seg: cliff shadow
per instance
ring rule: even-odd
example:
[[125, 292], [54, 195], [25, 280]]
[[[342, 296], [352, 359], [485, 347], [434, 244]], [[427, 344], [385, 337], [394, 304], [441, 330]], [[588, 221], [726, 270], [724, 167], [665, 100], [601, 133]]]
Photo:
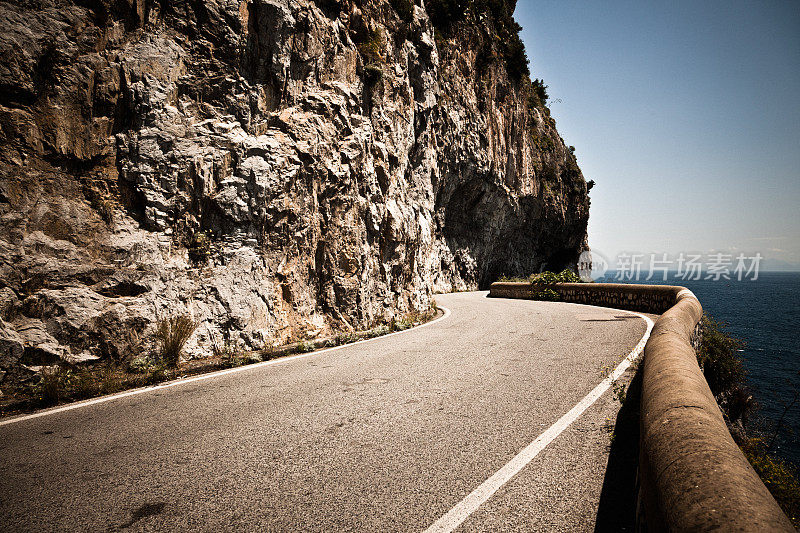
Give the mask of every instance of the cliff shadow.
[[601, 493], [595, 528], [595, 532], [635, 531], [638, 484], [637, 486], [637, 474], [639, 455], [639, 412], [642, 384], [642, 365], [640, 365], [629, 385], [625, 399], [616, 418], [607, 466]]

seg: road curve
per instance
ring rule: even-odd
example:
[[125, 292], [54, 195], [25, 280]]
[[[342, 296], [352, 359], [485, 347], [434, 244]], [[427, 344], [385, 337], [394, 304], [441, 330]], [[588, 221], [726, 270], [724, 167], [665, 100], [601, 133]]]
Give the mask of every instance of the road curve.
[[[4, 425], [0, 429], [0, 531], [188, 530], [421, 531], [431, 526], [578, 403], [636, 346], [646, 331], [645, 321], [624, 312], [582, 305], [487, 298], [485, 292], [437, 295], [438, 302], [452, 311], [449, 317], [425, 328], [317, 354]], [[458, 531], [593, 530], [608, 453], [609, 435], [603, 424], [620, 408], [608, 392], [463, 522]]]

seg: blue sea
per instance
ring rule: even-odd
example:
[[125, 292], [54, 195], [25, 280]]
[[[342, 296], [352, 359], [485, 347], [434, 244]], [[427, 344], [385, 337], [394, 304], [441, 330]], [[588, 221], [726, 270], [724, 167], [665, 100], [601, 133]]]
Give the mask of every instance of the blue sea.
[[[660, 281], [661, 273], [657, 273], [658, 281], [640, 281], [640, 283], [654, 283], [685, 286], [698, 297], [708, 316], [727, 324], [727, 332], [746, 342], [742, 354], [748, 372], [747, 381], [760, 408], [748, 424], [752, 430], [762, 432], [768, 439], [775, 432], [778, 420], [787, 407], [800, 393], [800, 347], [798, 336], [800, 332], [800, 272], [759, 272], [757, 280], [676, 280], [671, 272], [666, 282]], [[786, 413], [773, 449], [780, 456], [800, 466], [800, 398]], [[614, 271], [609, 271], [601, 281], [614, 282]]]

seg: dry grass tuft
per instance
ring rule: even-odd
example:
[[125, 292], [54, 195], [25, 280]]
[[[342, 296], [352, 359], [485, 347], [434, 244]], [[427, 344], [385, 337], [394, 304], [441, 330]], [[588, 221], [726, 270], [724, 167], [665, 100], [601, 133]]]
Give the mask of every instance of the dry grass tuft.
[[158, 321], [156, 332], [156, 337], [160, 344], [160, 357], [163, 362], [169, 366], [173, 367], [177, 366], [182, 352], [185, 345], [198, 326], [198, 323], [193, 320], [187, 315], [177, 315], [167, 318], [163, 318]]

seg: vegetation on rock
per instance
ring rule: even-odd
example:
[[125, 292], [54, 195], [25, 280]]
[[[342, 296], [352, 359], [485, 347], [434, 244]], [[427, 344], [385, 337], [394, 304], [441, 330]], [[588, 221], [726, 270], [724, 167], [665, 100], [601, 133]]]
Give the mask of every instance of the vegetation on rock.
[[[712, 392], [731, 420], [736, 421], [745, 418], [753, 406], [750, 394], [746, 391], [745, 382], [746, 373], [742, 359], [737, 355], [744, 346], [743, 342], [730, 336], [725, 330], [725, 325], [704, 314], [701, 322], [702, 334], [702, 341], [697, 352], [697, 359]], [[747, 403], [749, 398], [749, 403], [741, 404], [742, 399]]]
[[559, 283], [581, 283], [582, 281], [578, 275], [573, 271], [569, 269], [565, 269], [557, 273], [550, 271], [545, 271], [538, 273], [531, 274], [526, 277], [510, 277], [503, 275], [497, 280], [500, 282], [527, 282], [534, 285], [553, 285]]
[[544, 84], [543, 80], [537, 78], [530, 82], [529, 91], [529, 107], [533, 108], [546, 106], [549, 98], [549, 95], [547, 91], [548, 86]]
[[744, 423], [756, 408], [752, 395], [745, 384], [746, 372], [743, 361], [739, 354], [745, 342], [731, 336], [725, 329], [725, 325], [704, 314], [701, 321], [702, 337], [697, 354], [697, 359], [712, 392], [724, 415], [732, 435], [755, 470], [795, 526], [800, 526], [800, 480], [796, 465], [777, 456], [771, 450], [772, 439], [767, 440], [762, 436], [753, 436], [745, 430]]
[[770, 453], [767, 445], [763, 438], [753, 437], [740, 442], [739, 445], [748, 460], [795, 527], [800, 528], [800, 475], [795, 465]]
[[199, 324], [190, 317], [186, 315], [177, 315], [160, 319], [157, 324], [156, 333], [156, 337], [160, 344], [160, 350], [159, 355], [161, 360], [169, 366], [173, 367], [177, 365], [184, 347], [191, 336], [197, 328]]
[[533, 299], [544, 301], [560, 301], [561, 297], [558, 292], [553, 289], [552, 286], [559, 283], [581, 283], [583, 282], [577, 274], [569, 269], [565, 269], [558, 273], [550, 271], [545, 271], [533, 274], [527, 277], [512, 277], [502, 276], [497, 280], [500, 282], [527, 282], [538, 288], [532, 295]]
[[552, 285], [558, 283], [581, 283], [582, 281], [576, 273], [569, 269], [565, 269], [558, 273], [555, 273], [550, 271], [546, 271], [536, 274], [532, 274], [527, 280], [532, 284], [537, 285]]

